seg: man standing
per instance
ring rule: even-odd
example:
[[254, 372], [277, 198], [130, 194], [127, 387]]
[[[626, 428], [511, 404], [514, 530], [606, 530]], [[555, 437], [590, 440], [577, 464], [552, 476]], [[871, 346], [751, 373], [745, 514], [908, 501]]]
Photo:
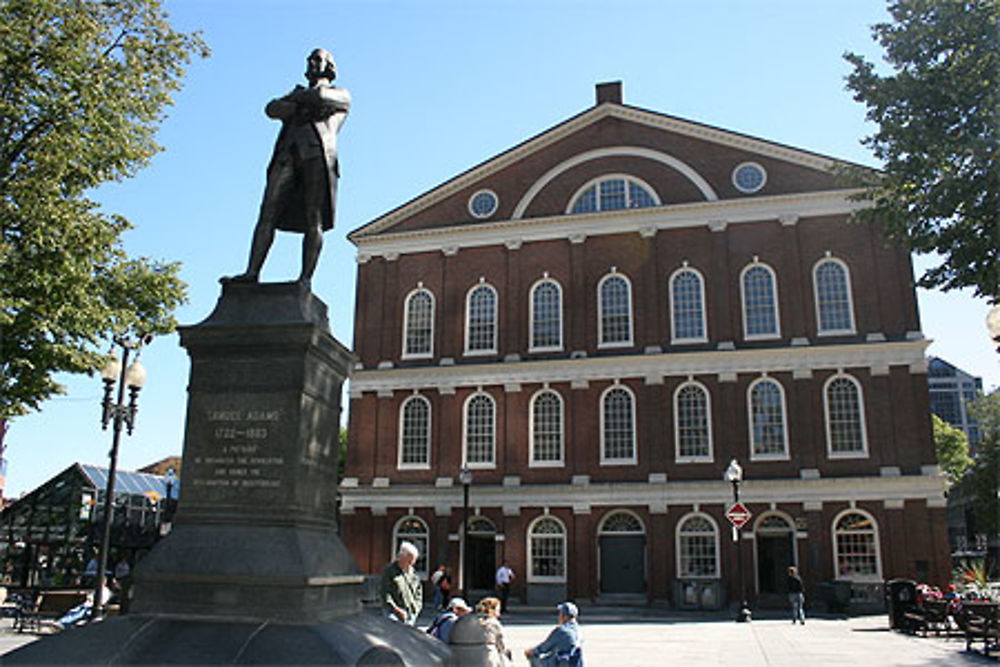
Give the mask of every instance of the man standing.
[[530, 662], [531, 667], [551, 667], [557, 665], [582, 665], [581, 643], [577, 621], [578, 609], [573, 602], [564, 602], [557, 606], [558, 624], [550, 633], [545, 641], [533, 648], [525, 649], [525, 655]]
[[386, 567], [381, 575], [380, 594], [384, 611], [389, 619], [405, 623], [411, 626], [415, 624], [422, 607], [422, 587], [413, 566], [419, 555], [417, 548], [411, 543], [404, 540], [401, 544], [395, 560]]
[[283, 97], [272, 100], [264, 109], [267, 116], [281, 121], [282, 125], [267, 172], [266, 188], [253, 238], [251, 252], [246, 272], [230, 279], [241, 282], [257, 282], [261, 268], [273, 241], [276, 229], [304, 234], [300, 282], [308, 287], [316, 267], [322, 244], [322, 233], [334, 226], [336, 192], [339, 173], [337, 146], [337, 133], [346, 119], [351, 99], [347, 90], [333, 86], [332, 82], [336, 77], [336, 66], [332, 55], [324, 49], [316, 49], [308, 56], [306, 76], [309, 82], [307, 88], [300, 85]]
[[792, 625], [799, 621], [803, 626], [805, 623], [804, 605], [805, 599], [803, 582], [795, 566], [789, 566], [787, 569], [787, 584], [789, 601], [791, 606], [792, 620]]
[[501, 602], [501, 613], [507, 613], [508, 609], [508, 601], [510, 586], [511, 582], [515, 576], [514, 572], [508, 565], [506, 560], [503, 560], [500, 567], [497, 571], [495, 577], [496, 584]]

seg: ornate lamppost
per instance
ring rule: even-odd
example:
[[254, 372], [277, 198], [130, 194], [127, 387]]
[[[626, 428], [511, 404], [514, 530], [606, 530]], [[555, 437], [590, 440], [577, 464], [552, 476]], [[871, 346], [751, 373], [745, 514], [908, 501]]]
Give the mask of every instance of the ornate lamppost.
[[[152, 335], [141, 335], [136, 337], [114, 336], [113, 343], [121, 348], [121, 359], [112, 355], [101, 374], [104, 385], [104, 393], [102, 403], [102, 427], [105, 431], [112, 424], [112, 446], [109, 454], [110, 464], [104, 500], [104, 509], [91, 620], [102, 617], [105, 602], [103, 594], [105, 583], [111, 528], [113, 516], [118, 453], [121, 434], [124, 425], [128, 434], [132, 435], [137, 408], [137, 395], [145, 383], [146, 375], [145, 370], [138, 360], [141, 347], [151, 341]], [[129, 357], [134, 350], [136, 358], [129, 364]], [[128, 403], [124, 403], [126, 386], [128, 390]], [[111, 398], [117, 384], [116, 399]]]
[[172, 528], [173, 508], [173, 503], [172, 498], [173, 488], [177, 478], [173, 468], [169, 468], [165, 476], [166, 490], [166, 494], [162, 502], [159, 531], [161, 537], [167, 536]]
[[[737, 565], [739, 572], [740, 602], [735, 621], [740, 622], [749, 622], [751, 618], [751, 613], [746, 598], [745, 576], [743, 562], [743, 551], [740, 539], [741, 530], [735, 524], [732, 528], [733, 532], [733, 538], [737, 554]], [[739, 504], [739, 487], [743, 478], [743, 471], [736, 459], [732, 459], [724, 474], [724, 480], [731, 483], [733, 491], [733, 500], [734, 506]]]
[[461, 589], [463, 597], [467, 598], [466, 581], [467, 547], [469, 497], [470, 487], [473, 480], [473, 475], [471, 470], [466, 466], [461, 469], [459, 476], [459, 480], [463, 487], [463, 501], [462, 528], [460, 538], [459, 589]]

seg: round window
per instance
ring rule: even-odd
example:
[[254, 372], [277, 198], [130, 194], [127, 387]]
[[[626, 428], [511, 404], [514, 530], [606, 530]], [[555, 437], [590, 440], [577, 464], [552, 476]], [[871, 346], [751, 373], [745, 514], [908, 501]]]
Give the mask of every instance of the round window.
[[766, 172], [762, 166], [756, 163], [750, 162], [739, 164], [732, 173], [732, 181], [734, 185], [740, 192], [750, 194], [761, 190], [766, 182]]
[[468, 207], [471, 214], [475, 217], [481, 219], [488, 218], [496, 212], [498, 205], [498, 199], [496, 194], [490, 190], [481, 190], [470, 196]]

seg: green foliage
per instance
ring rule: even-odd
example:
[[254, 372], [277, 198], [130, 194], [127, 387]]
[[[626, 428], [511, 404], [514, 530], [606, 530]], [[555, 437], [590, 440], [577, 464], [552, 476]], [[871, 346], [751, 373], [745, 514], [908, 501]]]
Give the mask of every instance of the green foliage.
[[974, 456], [974, 464], [960, 481], [961, 495], [974, 498], [973, 509], [976, 525], [983, 527], [988, 534], [997, 535], [1000, 528], [1000, 461], [1000, 388], [971, 402], [967, 407], [971, 415], [977, 419], [982, 437]]
[[346, 463], [347, 449], [347, 429], [342, 427], [339, 429], [339, 443], [338, 464], [337, 481], [338, 485], [343, 480]]
[[954, 428], [936, 415], [932, 415], [933, 427], [933, 435], [938, 462], [942, 469], [948, 476], [949, 482], [954, 483], [958, 481], [973, 462], [969, 455], [969, 446], [967, 436], [962, 430]]
[[952, 575], [952, 582], [961, 593], [966, 594], [972, 593], [981, 598], [993, 598], [993, 593], [990, 586], [986, 564], [980, 560], [954, 568]]
[[0, 0], [0, 281], [0, 418], [26, 413], [61, 388], [52, 377], [55, 372], [91, 372], [102, 362], [96, 346], [116, 332], [139, 331], [164, 333], [176, 326], [170, 313], [186, 299], [178, 264], [126, 256], [120, 237], [132, 225], [122, 217], [105, 214], [85, 194], [94, 187], [134, 175], [160, 148], [153, 139], [193, 54], [208, 55], [199, 35], [173, 31], [157, 0]]
[[892, 237], [920, 253], [938, 253], [943, 260], [920, 278], [921, 286], [951, 288], [974, 287], [977, 295], [1000, 301], [1000, 65], [1000, 0], [893, 0], [888, 7], [894, 22], [874, 25], [872, 34], [885, 51], [885, 59], [895, 73], [883, 77], [873, 64], [853, 52], [844, 55], [854, 69], [847, 79], [847, 87], [867, 108], [867, 118], [878, 125], [878, 131], [864, 140], [884, 166], [884, 173], [875, 179], [859, 170], [855, 175], [867, 189], [862, 198], [873, 205], [858, 215], [863, 219], [881, 221]]

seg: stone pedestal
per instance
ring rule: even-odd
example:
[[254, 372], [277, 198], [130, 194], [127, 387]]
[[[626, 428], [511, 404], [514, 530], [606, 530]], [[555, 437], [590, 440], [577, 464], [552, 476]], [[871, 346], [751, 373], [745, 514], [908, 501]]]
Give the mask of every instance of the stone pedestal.
[[396, 652], [400, 664], [444, 664], [449, 655], [446, 647], [426, 634], [360, 609], [362, 576], [337, 535], [335, 505], [341, 390], [355, 357], [330, 334], [325, 305], [297, 283], [263, 284], [227, 283], [213, 313], [201, 324], [180, 328], [181, 344], [189, 351], [191, 366], [180, 497], [173, 530], [137, 565], [131, 614], [56, 635], [4, 656], [7, 664], [50, 663], [131, 664], [175, 663], [364, 664], [375, 656]]

